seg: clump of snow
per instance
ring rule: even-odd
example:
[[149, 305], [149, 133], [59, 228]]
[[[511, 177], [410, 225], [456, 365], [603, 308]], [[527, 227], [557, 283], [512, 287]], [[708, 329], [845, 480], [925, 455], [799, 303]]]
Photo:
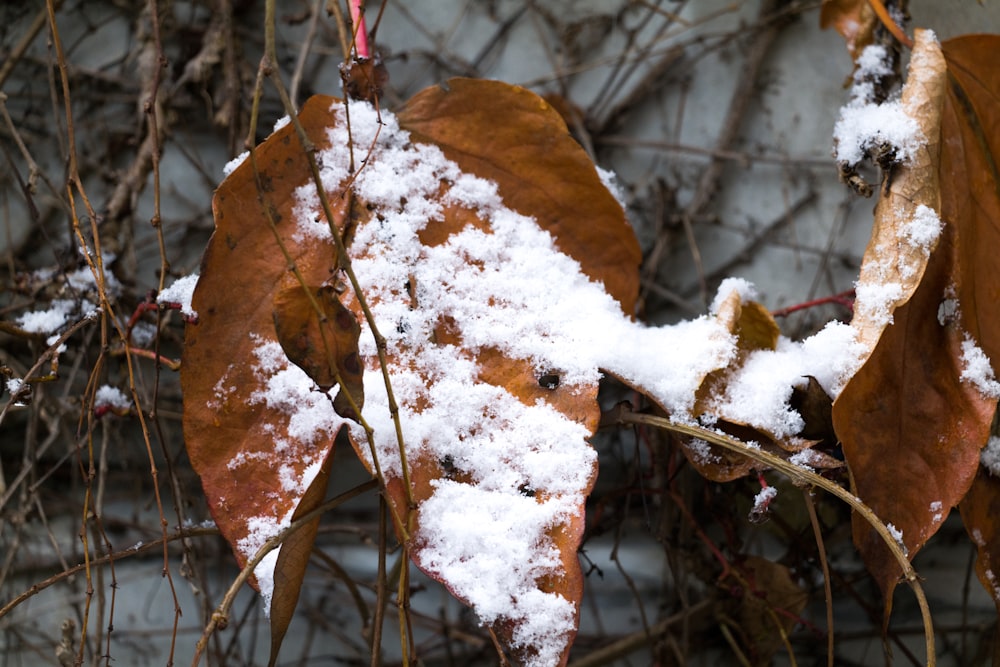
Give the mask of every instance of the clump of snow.
[[179, 304], [181, 312], [185, 315], [191, 318], [197, 317], [197, 313], [192, 309], [192, 297], [199, 278], [199, 274], [193, 274], [179, 278], [157, 295], [157, 303], [161, 305], [171, 303]]
[[722, 281], [712, 302], [709, 308], [709, 312], [713, 314], [717, 314], [722, 306], [723, 302], [734, 292], [738, 294], [741, 301], [745, 302], [754, 300], [758, 298], [758, 293], [754, 285], [745, 279], [734, 277], [727, 277]]
[[[530, 664], [555, 665], [562, 654], [566, 636], [573, 631], [575, 622], [574, 604], [559, 595], [542, 593], [535, 582], [541, 577], [561, 573], [560, 554], [543, 531], [556, 525], [577, 510], [576, 499], [552, 498], [539, 502], [516, 492], [498, 493], [477, 486], [441, 479], [434, 483], [435, 493], [419, 507], [419, 560], [427, 571], [447, 582], [450, 588], [470, 603], [484, 623], [492, 623], [505, 619], [516, 622], [512, 641], [516, 647], [535, 647], [538, 651]], [[503, 572], [501, 578], [490, 573]]]
[[902, 234], [914, 247], [918, 247], [929, 253], [938, 239], [943, 228], [943, 224], [935, 210], [921, 203], [916, 208], [913, 217], [903, 226]]
[[95, 394], [94, 407], [97, 408], [105, 407], [120, 410], [128, 410], [131, 406], [131, 401], [119, 388], [106, 385], [101, 385]]
[[143, 321], [138, 321], [132, 329], [131, 334], [131, 338], [132, 344], [138, 347], [147, 347], [151, 346], [157, 334], [157, 330], [156, 326], [149, 322]]
[[16, 396], [19, 391], [24, 383], [22, 379], [14, 377], [11, 377], [6, 380], [5, 386], [7, 390], [12, 396]]
[[810, 448], [806, 448], [796, 453], [789, 457], [788, 462], [810, 472], [814, 472], [815, 470], [814, 464], [815, 458], [819, 455]]
[[855, 288], [856, 297], [854, 307], [855, 315], [879, 329], [893, 323], [893, 315], [894, 305], [903, 297], [904, 291], [901, 283], [893, 281], [867, 281], [856, 283]]
[[900, 548], [905, 555], [908, 555], [908, 550], [903, 540], [903, 534], [901, 530], [897, 528], [891, 523], [887, 523], [886, 527], [890, 535]]
[[624, 210], [626, 207], [626, 201], [625, 194], [618, 181], [617, 175], [614, 171], [600, 167], [599, 165], [595, 165], [597, 173], [602, 183], [605, 187], [615, 198]]
[[[96, 289], [97, 285], [95, 280], [94, 273], [89, 266], [86, 266], [66, 274], [66, 280], [68, 285], [72, 288], [79, 291], [87, 291]], [[103, 287], [107, 295], [111, 297], [116, 297], [120, 295], [123, 289], [119, 280], [110, 272], [105, 269], [103, 277]], [[104, 258], [105, 266], [113, 260], [114, 255], [109, 255]]]
[[991, 436], [982, 451], [980, 459], [982, 465], [988, 469], [992, 476], [1000, 477], [1000, 437]]
[[985, 353], [970, 337], [966, 336], [962, 344], [962, 355], [963, 369], [960, 377], [962, 381], [973, 384], [983, 395], [992, 398], [1000, 398], [1000, 384], [996, 380], [989, 358]]
[[942, 521], [944, 517], [943, 510], [943, 505], [942, 501], [932, 501], [929, 506], [929, 510], [932, 514], [932, 520], [936, 522]]
[[[247, 560], [253, 558], [260, 549], [269, 540], [291, 524], [292, 510], [282, 517], [253, 517], [247, 521], [247, 536], [237, 542], [237, 547]], [[260, 593], [263, 600], [263, 607], [265, 614], [269, 616], [274, 589], [274, 570], [281, 547], [279, 546], [264, 556], [254, 569], [254, 576], [257, 581]]]
[[54, 333], [68, 323], [78, 311], [75, 301], [66, 299], [58, 299], [51, 302], [48, 309], [28, 312], [20, 315], [17, 321], [19, 328], [29, 333], [49, 334]]
[[753, 507], [751, 512], [760, 513], [766, 513], [768, 509], [769, 505], [778, 494], [777, 488], [773, 486], [763, 487], [755, 496]]
[[230, 176], [250, 155], [249, 151], [244, 151], [224, 165], [223, 172], [224, 177]]
[[802, 417], [788, 405], [794, 388], [805, 386], [808, 376], [813, 376], [831, 397], [836, 397], [860, 365], [863, 346], [857, 342], [854, 329], [840, 322], [831, 322], [816, 334], [798, 343], [781, 336], [775, 350], [759, 350], [750, 353], [740, 367], [728, 377], [724, 391], [709, 403], [714, 412], [730, 421], [746, 424], [780, 438], [793, 436], [802, 430], [804, 423]]
[[898, 100], [875, 104], [874, 81], [891, 73], [888, 53], [883, 46], [872, 45], [865, 48], [858, 58], [850, 100], [842, 109], [834, 130], [835, 157], [840, 162], [852, 165], [860, 163], [870, 149], [887, 144], [895, 147], [895, 158], [901, 162], [910, 159], [923, 138], [917, 121], [906, 114]]
[[881, 145], [891, 145], [895, 150], [895, 160], [906, 161], [912, 157], [922, 138], [919, 126], [916, 121], [905, 113], [899, 101], [892, 101], [877, 105], [868, 103], [862, 104], [850, 103], [841, 109], [840, 116], [834, 128], [834, 136], [836, 147], [835, 156], [838, 161], [851, 165], [858, 164], [865, 156], [867, 152]]

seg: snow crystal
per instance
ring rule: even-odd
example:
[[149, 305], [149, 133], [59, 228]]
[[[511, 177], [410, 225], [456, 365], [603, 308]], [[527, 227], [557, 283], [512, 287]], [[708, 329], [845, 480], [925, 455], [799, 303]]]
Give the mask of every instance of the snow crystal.
[[23, 330], [29, 333], [39, 333], [50, 334], [56, 332], [68, 322], [77, 310], [75, 301], [63, 299], [57, 299], [52, 302], [47, 310], [27, 312], [18, 317], [18, 326]]
[[984, 395], [991, 398], [1000, 398], [1000, 383], [997, 382], [989, 359], [985, 353], [970, 337], [966, 336], [962, 344], [962, 355], [963, 369], [960, 377], [962, 381], [971, 383]]
[[711, 449], [709, 443], [704, 440], [696, 438], [693, 438], [686, 443], [686, 450], [694, 456], [694, 460], [701, 465], [709, 465], [717, 460], [715, 456], [711, 453]]
[[618, 182], [617, 175], [614, 171], [595, 165], [597, 173], [602, 183], [605, 187], [615, 198], [624, 210], [626, 207], [626, 201], [625, 194]]
[[250, 155], [249, 151], [244, 151], [224, 165], [223, 170], [224, 177], [230, 176]]
[[891, 536], [903, 551], [904, 555], [908, 555], [908, 551], [903, 540], [903, 534], [901, 530], [897, 528], [891, 523], [887, 523], [886, 527]]
[[987, 468], [992, 476], [1000, 477], [1000, 437], [991, 436], [982, 451], [980, 459], [983, 466]]
[[932, 521], [937, 522], [943, 520], [944, 516], [943, 509], [943, 505], [942, 501], [932, 501], [929, 506], [929, 510], [932, 514]]
[[769, 503], [777, 496], [778, 492], [777, 488], [773, 486], [769, 486], [761, 489], [755, 496], [752, 512], [762, 513], [767, 511]]
[[748, 281], [742, 278], [728, 277], [722, 281], [712, 302], [709, 308], [709, 312], [713, 314], [717, 314], [723, 303], [733, 292], [737, 292], [743, 302], [756, 300], [758, 297], [757, 289]]
[[107, 407], [114, 409], [127, 410], [131, 407], [131, 400], [118, 388], [107, 385], [100, 386], [95, 395], [94, 408]]
[[197, 313], [193, 309], [191, 304], [193, 293], [199, 278], [199, 274], [193, 274], [179, 278], [168, 287], [163, 290], [157, 297], [157, 303], [162, 305], [169, 303], [175, 303], [180, 305], [181, 312], [185, 315], [191, 318], [197, 317]]
[[863, 104], [850, 103], [841, 109], [841, 113], [834, 130], [834, 136], [836, 147], [835, 157], [840, 162], [852, 165], [860, 163], [867, 151], [887, 143], [895, 148], [895, 160], [906, 161], [912, 157], [922, 138], [920, 128], [916, 121], [905, 113], [899, 101], [892, 101], [877, 105], [869, 103]]
[[278, 131], [290, 123], [290, 118], [287, 114], [277, 119], [273, 127], [272, 133]]
[[939, 305], [937, 316], [938, 321], [941, 326], [945, 326], [949, 323], [957, 320], [960, 313], [956, 287], [950, 284], [945, 290], [944, 297]]
[[902, 227], [902, 234], [913, 246], [921, 248], [929, 253], [938, 239], [943, 228], [943, 224], [938, 215], [933, 209], [921, 203], [916, 208], [913, 217]]

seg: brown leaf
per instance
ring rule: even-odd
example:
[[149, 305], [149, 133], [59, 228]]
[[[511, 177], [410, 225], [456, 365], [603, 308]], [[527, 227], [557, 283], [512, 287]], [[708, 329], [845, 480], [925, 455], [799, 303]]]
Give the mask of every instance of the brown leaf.
[[[321, 518], [316, 517], [288, 536], [280, 547], [274, 567], [274, 583], [270, 611], [271, 643], [269, 665], [276, 664], [280, 648], [296, 609], [308, 562], [310, 558]], [[332, 449], [321, 469], [301, 499], [291, 519], [293, 522], [318, 507], [324, 500], [330, 476], [333, 457]]]
[[[365, 410], [399, 533], [415, 563], [475, 607], [519, 661], [541, 665], [564, 664], [576, 630], [583, 579], [576, 553], [584, 527], [584, 502], [596, 475], [596, 456], [584, 439], [598, 427], [597, 368], [583, 378], [569, 376], [544, 353], [513, 352], [473, 337], [476, 319], [442, 306], [463, 274], [461, 290], [501, 272], [505, 281], [464, 295], [455, 309], [483, 306], [504, 316], [495, 326], [504, 331], [528, 315], [545, 319], [546, 308], [529, 313], [511, 306], [530, 284], [549, 289], [553, 280], [572, 279], [625, 321], [617, 307], [594, 283], [602, 283], [630, 310], [638, 292], [638, 247], [623, 211], [556, 113], [532, 93], [496, 82], [452, 80], [445, 95], [439, 88], [419, 94], [397, 119], [403, 129], [420, 129], [404, 138], [363, 104], [350, 107], [353, 149], [362, 170], [349, 174], [343, 103], [315, 97], [303, 107], [302, 120], [316, 145], [338, 228], [351, 205], [350, 254], [366, 300], [387, 340], [385, 367], [392, 380], [394, 399], [387, 395], [369, 331], [359, 343], [370, 381]], [[263, 508], [253, 503], [247, 511], [232, 507], [242, 475], [230, 471], [237, 459], [259, 482], [262, 497], [280, 500], [281, 514], [270, 517], [267, 532], [302, 506], [303, 489], [281, 495], [289, 480], [278, 464], [284, 451], [324, 453], [344, 420], [333, 414], [325, 394], [306, 390], [310, 376], [319, 389], [340, 381], [360, 397], [361, 377], [348, 364], [358, 339], [352, 323], [363, 319], [358, 293], [336, 291], [338, 262], [318, 205], [310, 197], [311, 180], [296, 139], [286, 127], [257, 150], [260, 179], [244, 164], [222, 186], [216, 199], [217, 231], [207, 252], [195, 302], [203, 323], [189, 332], [186, 429], [193, 459], [222, 530], [241, 556]], [[517, 240], [495, 238], [494, 214], [505, 224], [523, 225], [534, 250], [549, 247], [543, 233], [507, 207], [534, 218], [583, 269], [590, 283], [565, 256], [546, 250], [560, 268], [519, 269], [475, 253], [509, 253]], [[364, 429], [352, 428], [353, 446], [370, 470], [376, 470]], [[409, 487], [404, 484], [393, 416], [397, 407], [406, 448]], [[483, 600], [482, 575], [464, 576], [481, 561], [500, 588]], [[470, 191], [493, 187], [471, 176], [496, 180], [500, 198], [483, 205]], [[457, 164], [443, 165], [422, 146], [439, 141]], [[275, 235], [280, 237], [304, 279], [288, 275]], [[275, 600], [291, 601], [293, 584], [276, 578]], [[532, 555], [491, 561], [512, 544]], [[411, 185], [399, 185], [421, 168], [438, 170]], [[456, 239], [474, 230], [480, 234], [465, 250]], [[553, 442], [553, 424], [570, 445]], [[288, 553], [304, 553], [309, 534]], [[421, 420], [436, 416], [435, 428], [421, 427]], [[408, 232], [399, 219], [417, 221]], [[339, 196], [352, 183], [352, 197]], [[266, 212], [277, 222], [273, 233]]]
[[820, 27], [826, 29], [832, 27], [844, 38], [852, 60], [856, 60], [858, 56], [864, 48], [873, 42], [873, 31], [877, 23], [877, 19], [867, 0], [824, 0], [820, 12]]
[[807, 383], [805, 387], [794, 387], [790, 403], [790, 407], [799, 413], [803, 418], [805, 425], [799, 436], [805, 439], [836, 444], [836, 436], [833, 428], [832, 413], [832, 400], [815, 377], [807, 375]]
[[356, 410], [363, 408], [363, 382], [361, 362], [358, 353], [358, 340], [361, 329], [355, 314], [341, 303], [336, 288], [331, 285], [308, 287], [300, 285], [295, 275], [289, 272], [284, 277], [273, 298], [274, 308], [273, 317], [277, 338], [289, 360], [302, 369], [324, 392], [339, 383], [342, 387], [333, 403], [338, 415], [358, 421]]
[[[833, 405], [834, 429], [841, 440], [854, 483], [854, 492], [885, 522], [900, 530], [904, 547], [911, 559], [940, 526], [947, 511], [963, 498], [978, 467], [979, 451], [987, 436], [996, 402], [984, 396], [976, 386], [963, 380], [962, 334], [953, 323], [942, 327], [936, 315], [949, 280], [951, 231], [947, 227], [922, 282], [908, 303], [895, 310], [893, 324], [887, 327], [865, 365], [854, 375]], [[854, 538], [869, 571], [884, 592], [888, 606], [902, 570], [885, 545], [869, 524], [856, 515], [852, 518]]]

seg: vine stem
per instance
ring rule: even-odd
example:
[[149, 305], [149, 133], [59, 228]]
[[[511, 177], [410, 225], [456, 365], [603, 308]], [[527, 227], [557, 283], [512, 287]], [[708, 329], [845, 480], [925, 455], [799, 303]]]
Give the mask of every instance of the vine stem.
[[917, 574], [899, 544], [879, 517], [859, 498], [842, 487], [810, 470], [795, 465], [771, 453], [750, 446], [734, 438], [696, 426], [674, 422], [666, 418], [632, 412], [628, 405], [619, 405], [610, 412], [610, 421], [621, 425], [632, 424], [652, 426], [681, 435], [700, 439], [756, 461], [785, 475], [798, 484], [820, 488], [845, 502], [877, 532], [901, 568], [904, 578], [913, 590], [919, 606], [923, 622], [928, 667], [934, 667], [936, 663], [934, 630], [928, 603]]

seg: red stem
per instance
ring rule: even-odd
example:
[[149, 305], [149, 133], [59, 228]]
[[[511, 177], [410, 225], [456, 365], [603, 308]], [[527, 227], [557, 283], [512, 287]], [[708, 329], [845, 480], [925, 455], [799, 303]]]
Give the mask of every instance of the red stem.
[[832, 296], [828, 296], [783, 308], [771, 312], [772, 317], [782, 317], [787, 316], [795, 312], [813, 307], [832, 303], [841, 305], [852, 311], [855, 295], [853, 289]]
[[370, 58], [370, 50], [363, 10], [363, 6], [364, 0], [350, 0], [350, 12], [354, 34], [355, 54], [360, 59], [365, 59]]

